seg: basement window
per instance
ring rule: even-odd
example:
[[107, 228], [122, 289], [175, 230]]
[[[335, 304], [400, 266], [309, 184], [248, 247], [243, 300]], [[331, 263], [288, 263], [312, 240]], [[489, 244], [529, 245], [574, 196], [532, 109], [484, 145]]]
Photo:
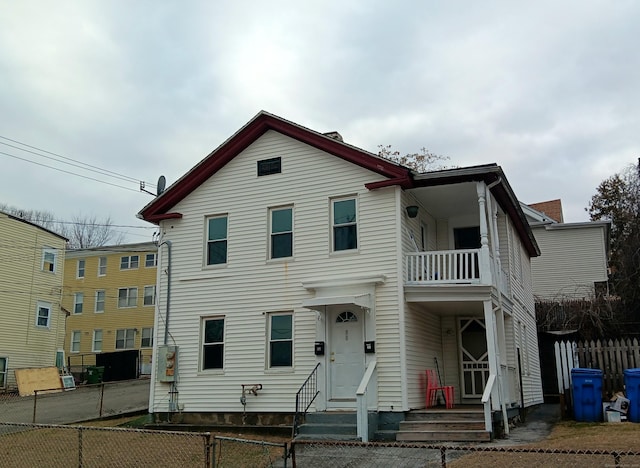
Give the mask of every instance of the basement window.
[[279, 157], [263, 160], [257, 162], [257, 176], [264, 176], [268, 175], [281, 173], [281, 158]]

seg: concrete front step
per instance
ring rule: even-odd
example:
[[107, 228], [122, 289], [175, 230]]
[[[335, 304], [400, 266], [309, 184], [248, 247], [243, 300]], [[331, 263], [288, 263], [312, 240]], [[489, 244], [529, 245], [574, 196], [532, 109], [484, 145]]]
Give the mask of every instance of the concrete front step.
[[307, 414], [304, 422], [299, 428], [297, 439], [308, 440], [343, 440], [347, 441], [360, 440], [357, 436], [357, 416], [355, 412], [317, 412]]
[[463, 408], [445, 409], [412, 410], [406, 414], [406, 421], [433, 421], [444, 420], [449, 421], [464, 420], [484, 420], [484, 413], [482, 409], [477, 409], [475, 408], [469, 409], [462, 407]]
[[485, 424], [484, 420], [475, 420], [469, 419], [467, 420], [442, 420], [432, 421], [416, 420], [400, 422], [399, 427], [400, 431], [414, 431], [437, 430], [485, 430]]
[[396, 440], [404, 442], [471, 442], [490, 441], [491, 437], [489, 432], [482, 430], [462, 430], [410, 431], [401, 431], [396, 433]]

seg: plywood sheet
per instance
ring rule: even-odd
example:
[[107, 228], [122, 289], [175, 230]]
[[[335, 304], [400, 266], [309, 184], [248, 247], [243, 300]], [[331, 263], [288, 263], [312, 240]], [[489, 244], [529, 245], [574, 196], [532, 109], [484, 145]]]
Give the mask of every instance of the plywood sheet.
[[14, 370], [20, 396], [26, 396], [33, 395], [35, 390], [50, 390], [54, 389], [58, 391], [62, 391], [62, 385], [58, 369], [55, 367], [47, 367], [45, 368], [40, 368], [18, 369]]

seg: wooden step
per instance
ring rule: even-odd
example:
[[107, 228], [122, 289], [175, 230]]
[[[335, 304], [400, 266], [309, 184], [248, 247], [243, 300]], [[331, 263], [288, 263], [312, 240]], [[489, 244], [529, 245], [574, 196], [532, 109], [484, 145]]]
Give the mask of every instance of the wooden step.
[[419, 420], [413, 421], [406, 421], [400, 422], [399, 427], [400, 431], [419, 431], [458, 430], [485, 430], [485, 424], [484, 420], [477, 420], [469, 419], [467, 420], [453, 420], [423, 421]]

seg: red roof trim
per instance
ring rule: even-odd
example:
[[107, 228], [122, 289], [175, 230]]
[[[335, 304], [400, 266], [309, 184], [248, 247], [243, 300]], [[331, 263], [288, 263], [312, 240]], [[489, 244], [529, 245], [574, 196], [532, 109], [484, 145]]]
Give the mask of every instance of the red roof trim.
[[183, 215], [180, 213], [175, 212], [171, 213], [167, 213], [163, 214], [152, 215], [144, 219], [151, 222], [155, 222], [164, 220], [169, 219], [181, 219]]
[[152, 222], [167, 219], [165, 211], [170, 209], [182, 200], [262, 135], [269, 130], [273, 130], [384, 176], [395, 180], [387, 185], [394, 185], [400, 183], [403, 187], [411, 181], [409, 169], [385, 160], [365, 151], [343, 143], [321, 134], [262, 111], [253, 119], [228, 140], [210, 154], [161, 195], [141, 210], [140, 214], [143, 219]]

